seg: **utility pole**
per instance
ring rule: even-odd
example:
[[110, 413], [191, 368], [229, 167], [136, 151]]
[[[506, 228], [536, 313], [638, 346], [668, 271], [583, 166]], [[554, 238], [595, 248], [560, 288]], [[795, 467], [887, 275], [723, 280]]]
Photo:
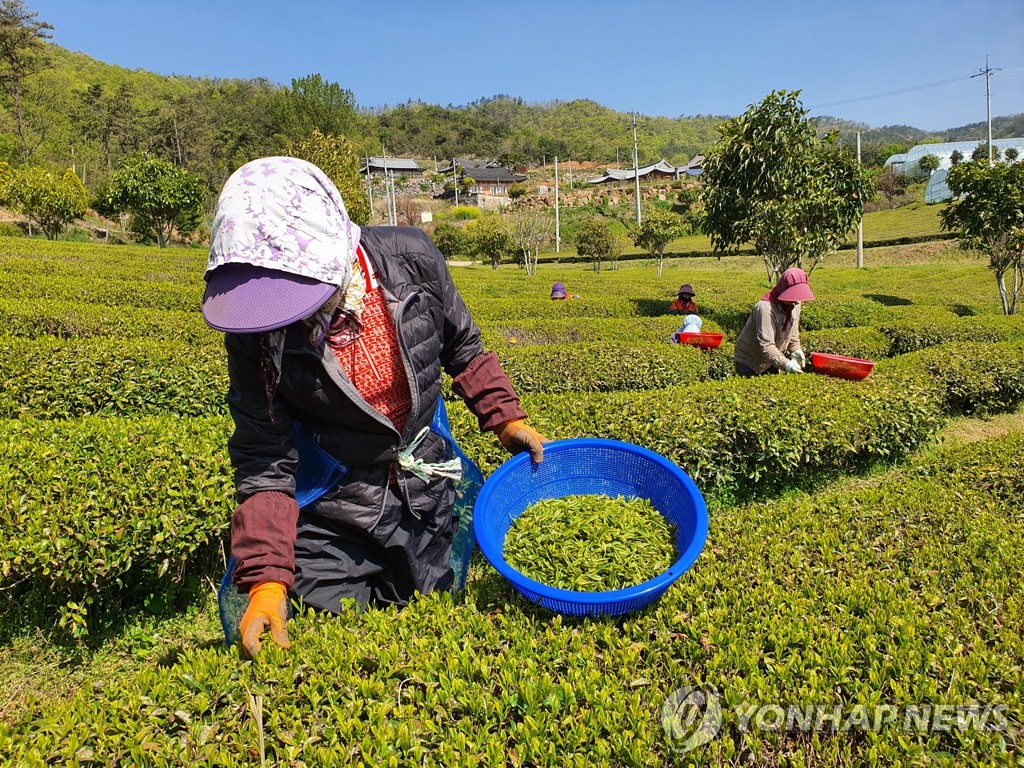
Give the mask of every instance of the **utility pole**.
[[393, 227], [398, 225], [397, 202], [397, 197], [395, 183], [395, 175], [394, 171], [390, 171], [389, 176], [390, 194], [391, 206], [389, 210], [389, 221]]
[[454, 182], [455, 206], [459, 206], [459, 181], [456, 162], [454, 158], [452, 160], [452, 166]]
[[555, 198], [555, 231], [556, 253], [560, 253], [560, 223], [558, 169], [558, 159], [556, 155], [554, 158], [554, 176]]
[[[856, 265], [859, 269], [864, 267], [863, 252], [863, 232], [862, 228], [863, 210], [858, 218], [857, 233]], [[856, 133], [856, 149], [858, 166], [861, 166], [861, 135], [858, 130]]]
[[992, 136], [991, 101], [990, 80], [991, 72], [1001, 70], [989, 67], [988, 58], [987, 54], [985, 68], [971, 77], [985, 76], [986, 92], [987, 125], [988, 153], [988, 167], [991, 168], [993, 163]]
[[367, 188], [370, 208], [370, 215], [373, 216], [373, 208], [372, 173], [368, 151], [366, 153]]
[[641, 223], [641, 212], [640, 189], [638, 170], [638, 155], [637, 132], [636, 112], [634, 110], [633, 117], [633, 163], [635, 187], [636, 219], [637, 226]]
[[393, 225], [392, 221], [391, 204], [391, 194], [390, 181], [387, 164], [386, 147], [382, 141], [382, 157], [384, 178], [385, 196], [385, 204], [387, 215], [387, 221], [388, 225]]
[[572, 164], [570, 155], [568, 162], [569, 180], [570, 190], [573, 190]]

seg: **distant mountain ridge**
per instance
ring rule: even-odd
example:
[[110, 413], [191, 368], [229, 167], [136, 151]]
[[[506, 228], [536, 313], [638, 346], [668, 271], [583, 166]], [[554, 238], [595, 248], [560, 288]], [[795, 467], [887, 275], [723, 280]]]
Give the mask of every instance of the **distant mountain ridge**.
[[[52, 67], [33, 78], [24, 98], [34, 140], [39, 140], [32, 161], [77, 168], [90, 188], [102, 183], [122, 155], [144, 149], [164, 156], [201, 174], [215, 191], [232, 170], [253, 157], [281, 152], [289, 141], [306, 136], [312, 127], [349, 136], [366, 154], [379, 155], [383, 144], [389, 155], [446, 160], [455, 157], [503, 158], [511, 164], [539, 165], [556, 157], [622, 167], [632, 165], [631, 116], [585, 99], [528, 104], [518, 96], [498, 95], [459, 106], [442, 106], [416, 101], [376, 108], [360, 107], [343, 84], [330, 83], [317, 75], [282, 86], [264, 78], [224, 79], [164, 75], [107, 64], [88, 55], [48, 44]], [[637, 132], [641, 165], [663, 159], [679, 165], [704, 151], [718, 139], [717, 126], [728, 116], [698, 115], [673, 117], [641, 116]], [[896, 145], [910, 146], [924, 141], [985, 139], [988, 127], [981, 122], [932, 133], [909, 126], [874, 127], [830, 117], [812, 118], [820, 130], [838, 130], [845, 144], [860, 131], [864, 161], [870, 163]], [[1024, 136], [1024, 114], [993, 118], [993, 137]], [[10, 107], [5, 105], [0, 123], [0, 159], [12, 160], [13, 133]]]

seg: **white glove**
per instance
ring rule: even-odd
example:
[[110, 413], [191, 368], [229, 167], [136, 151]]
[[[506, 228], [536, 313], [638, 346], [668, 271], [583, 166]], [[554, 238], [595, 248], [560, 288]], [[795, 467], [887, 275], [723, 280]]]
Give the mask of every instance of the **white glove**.
[[801, 368], [806, 368], [807, 359], [805, 353], [800, 349], [798, 349], [792, 353], [792, 359], [796, 360], [799, 364]]
[[794, 374], [803, 373], [799, 362], [795, 358], [787, 361], [787, 362], [783, 369], [785, 373], [790, 373]]

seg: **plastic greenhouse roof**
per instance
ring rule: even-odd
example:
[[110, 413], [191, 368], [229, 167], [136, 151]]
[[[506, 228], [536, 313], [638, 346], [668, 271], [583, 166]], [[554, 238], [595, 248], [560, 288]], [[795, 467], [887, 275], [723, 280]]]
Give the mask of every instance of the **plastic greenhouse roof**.
[[[940, 168], [948, 169], [951, 165], [950, 157], [954, 151], [959, 151], [967, 160], [980, 144], [987, 144], [987, 139], [925, 144], [915, 145], [902, 155], [894, 155], [887, 159], [885, 165], [895, 165], [897, 170], [903, 170], [907, 172], [916, 172], [918, 163], [923, 156], [934, 155], [940, 160]], [[1001, 152], [1011, 148], [1017, 148], [1024, 160], [1024, 136], [1015, 138], [993, 139], [992, 145], [999, 148]]]

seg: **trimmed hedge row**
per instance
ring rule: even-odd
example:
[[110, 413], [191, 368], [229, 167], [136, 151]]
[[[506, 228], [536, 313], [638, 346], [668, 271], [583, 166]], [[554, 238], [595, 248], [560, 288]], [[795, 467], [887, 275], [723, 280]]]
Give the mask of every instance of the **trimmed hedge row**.
[[[503, 348], [516, 348], [532, 345], [562, 345], [571, 346], [582, 343], [604, 342], [613, 344], [660, 345], [669, 344], [672, 335], [682, 324], [682, 316], [665, 315], [658, 317], [632, 318], [628, 322], [615, 318], [552, 318], [486, 322], [479, 325], [486, 348], [499, 351]], [[706, 332], [722, 332], [722, 328], [713, 321], [705, 319], [702, 330]]]
[[[185, 417], [226, 413], [227, 372], [222, 346], [196, 346], [145, 339], [104, 338], [67, 340], [45, 337], [33, 339], [0, 335], [0, 375], [8, 384], [0, 393], [0, 419], [23, 415], [38, 418], [71, 418], [91, 414], [122, 415], [174, 413]], [[731, 345], [708, 351], [666, 343], [651, 347], [586, 343], [571, 347], [543, 346], [503, 349], [499, 356], [519, 394], [546, 393], [629, 391], [663, 388], [701, 380], [726, 378], [733, 373]], [[445, 377], [445, 392], [450, 394], [450, 381]]]
[[816, 352], [845, 355], [872, 360], [888, 357], [890, 353], [891, 343], [888, 337], [878, 329], [871, 327], [856, 327], [852, 328], [840, 328], [801, 332], [801, 345], [807, 353]]
[[[128, 583], [145, 594], [171, 588], [161, 577], [164, 570], [177, 575], [190, 551], [224, 528], [231, 505], [231, 484], [225, 449], [231, 421], [227, 418], [128, 417], [77, 420], [7, 422], [0, 483], [7, 488], [7, 506], [0, 529], [6, 540], [0, 570], [34, 594], [50, 595], [68, 607], [63, 614], [96, 620], [105, 614], [105, 604], [84, 609], [83, 598], [100, 599], [92, 586]], [[941, 420], [928, 376], [903, 381], [854, 384], [810, 376], [695, 383], [685, 388], [637, 393], [527, 396], [523, 400], [532, 423], [553, 439], [593, 434], [647, 446], [684, 466], [712, 502], [773, 490], [876, 459], [899, 457], [925, 440]], [[491, 434], [481, 434], [465, 406], [459, 401], [450, 408], [453, 430], [463, 449], [488, 471], [508, 458]], [[172, 527], [181, 538], [169, 543], [152, 532]]]
[[114, 246], [98, 243], [81, 243], [65, 241], [52, 241], [19, 237], [12, 238], [0, 237], [0, 262], [7, 271], [33, 271], [46, 264], [45, 271], [50, 274], [63, 268], [77, 272], [87, 270], [108, 276], [138, 277], [153, 272], [163, 273], [172, 272], [179, 275], [201, 275], [206, 266], [207, 254], [204, 249], [170, 248], [121, 244]]
[[474, 320], [482, 324], [523, 320], [570, 318], [630, 318], [643, 314], [638, 312], [637, 303], [627, 298], [611, 297], [605, 295], [597, 299], [570, 299], [559, 301], [552, 301], [546, 297], [542, 298], [513, 297], [509, 298], [490, 298], [484, 301], [474, 301], [471, 296], [464, 297], [471, 310]]
[[1024, 340], [996, 343], [956, 343], [939, 345], [884, 362], [879, 373], [886, 375], [891, 371], [908, 371], [923, 372], [932, 377], [941, 388], [942, 408], [948, 414], [982, 414], [1012, 411], [1024, 401]]
[[837, 298], [822, 296], [803, 304], [801, 314], [801, 329], [806, 331], [851, 327], [870, 326], [879, 327], [884, 324], [905, 320], [916, 323], [920, 318], [940, 318], [953, 320], [957, 317], [951, 308], [932, 306], [904, 305], [890, 305], [867, 299], [860, 300], [843, 297]]
[[[720, 501], [789, 486], [821, 474], [854, 468], [877, 459], [895, 459], [927, 440], [942, 420], [940, 387], [923, 373], [850, 382], [818, 376], [766, 377], [748, 380], [735, 377], [719, 382], [698, 382], [682, 387], [638, 393], [594, 393], [584, 399], [576, 395], [525, 395], [522, 402], [532, 424], [550, 438], [599, 436], [642, 445], [681, 465], [694, 479], [707, 497]], [[474, 420], [460, 402], [448, 408], [456, 435], [469, 455], [480, 462], [487, 475], [507, 458], [490, 436], [477, 433]]]
[[114, 336], [125, 339], [152, 338], [198, 345], [223, 347], [223, 334], [212, 330], [205, 323], [197, 307], [191, 311], [121, 307], [114, 308], [100, 304], [93, 304], [55, 299], [14, 299], [0, 298], [0, 326], [5, 334], [35, 338], [50, 336], [65, 338], [87, 338], [101, 336]]
[[639, 346], [604, 343], [581, 343], [570, 346], [538, 346], [500, 350], [499, 358], [519, 394], [537, 393], [602, 392], [660, 389], [708, 379], [723, 379], [733, 371], [732, 346], [704, 351], [691, 346], [663, 343], [658, 346]]
[[20, 615], [40, 627], [57, 623], [74, 632], [86, 632], [94, 619], [140, 604], [155, 594], [167, 595], [183, 579], [186, 567], [195, 562], [208, 568], [234, 506], [233, 477], [225, 445], [231, 426], [226, 418], [184, 419], [170, 417], [90, 418], [67, 421], [0, 420], [0, 485], [3, 501], [0, 510], [0, 570], [4, 586], [0, 593], [0, 616]]
[[227, 372], [225, 354], [222, 347], [188, 345], [144, 339], [97, 338], [68, 341], [54, 338], [27, 339], [22, 337], [0, 336], [0, 373], [5, 385], [0, 391], [0, 417], [69, 418], [88, 414], [131, 415], [172, 413], [181, 416], [202, 416], [226, 412]]
[[928, 347], [950, 342], [996, 342], [1024, 338], [1024, 316], [1010, 316], [994, 315], [988, 316], [927, 318], [922, 317], [912, 321], [882, 323], [880, 329], [891, 341], [890, 356], [904, 354]]
[[[133, 678], [98, 681], [64, 705], [28, 708], [13, 725], [0, 724], [0, 751], [14, 764], [185, 765], [463, 765], [670, 766], [689, 759], [708, 764], [1015, 766], [1021, 733], [1016, 714], [1024, 702], [1018, 674], [1024, 657], [1024, 611], [1017, 584], [1024, 565], [1024, 517], [1002, 500], [1022, 490], [1024, 437], [1019, 435], [962, 449], [882, 479], [877, 485], [722, 511], [696, 564], [652, 608], [620, 619], [567, 621], [524, 604], [489, 567], [474, 573], [465, 601], [443, 594], [420, 598], [402, 610], [348, 611], [336, 617], [302, 615], [291, 623], [292, 648], [285, 652], [268, 643], [254, 664], [218, 647], [185, 651], [174, 665], [144, 671]], [[686, 755], [682, 739], [662, 722], [668, 696], [683, 685], [718, 693], [722, 725], [707, 744]], [[774, 718], [753, 716], [761, 707], [839, 709], [839, 721], [805, 731], [770, 728]], [[987, 718], [987, 728], [931, 727], [933, 706], [975, 704], [1003, 708], [1003, 719]], [[905, 727], [904, 710], [927, 705], [926, 728]], [[876, 721], [878, 705], [896, 708], [897, 716]]]
[[108, 278], [92, 276], [64, 275], [47, 275], [45, 279], [30, 279], [16, 273], [5, 272], [0, 274], [0, 295], [7, 298], [57, 300], [107, 305], [113, 313], [123, 307], [141, 307], [185, 311], [197, 311], [201, 305], [204, 287], [201, 278], [169, 281], [163, 276], [157, 280], [148, 281], [136, 278]]
[[[964, 351], [953, 344], [924, 351], [901, 361], [890, 361], [865, 382], [847, 382], [813, 375], [695, 383], [662, 391], [523, 396], [531, 423], [552, 439], [596, 435], [643, 445], [684, 466], [713, 505], [815, 483], [836, 472], [902, 456], [928, 439], [947, 412], [1005, 409], [1024, 400], [1024, 342], [989, 345], [984, 364], [962, 369], [963, 377], [951, 380], [942, 366], [954, 367]], [[132, 406], [129, 419], [92, 417], [67, 421], [11, 420], [3, 423], [5, 452], [0, 477], [7, 501], [0, 530], [6, 541], [0, 566], [5, 582], [23, 582], [23, 589], [60, 599], [75, 616], [85, 597], [99, 598], [87, 584], [129, 584], [148, 595], [172, 588], [160, 572], [179, 574], [187, 552], [205, 540], [193, 532], [219, 533], [227, 523], [233, 495], [225, 447], [231, 427], [228, 417], [181, 419], [176, 415], [139, 417]], [[508, 458], [492, 435], [479, 433], [475, 420], [460, 401], [449, 406], [453, 430], [463, 449], [488, 473]], [[151, 532], [170, 525], [182, 535], [181, 542], [158, 541]], [[5, 587], [3, 612], [16, 609], [15, 593]], [[107, 608], [98, 604], [81, 616], [102, 617]], [[220, 506], [209, 508], [211, 492]]]

